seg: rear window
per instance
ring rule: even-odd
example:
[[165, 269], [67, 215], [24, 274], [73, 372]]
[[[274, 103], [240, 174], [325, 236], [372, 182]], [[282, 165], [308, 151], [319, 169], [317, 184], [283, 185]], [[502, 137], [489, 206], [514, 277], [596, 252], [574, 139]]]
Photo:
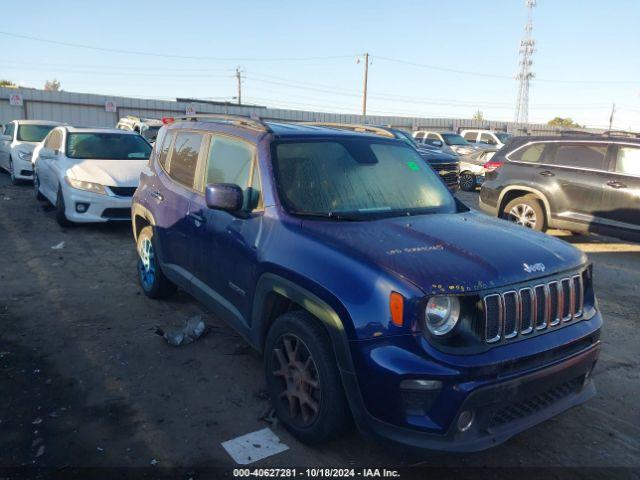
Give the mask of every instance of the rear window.
[[629, 175], [640, 176], [640, 148], [632, 147], [619, 147], [617, 157], [616, 168], [616, 172]]
[[576, 167], [590, 169], [604, 170], [607, 148], [607, 144], [558, 144], [554, 157], [554, 164], [563, 166]]
[[126, 160], [147, 160], [151, 152], [151, 146], [141, 137], [137, 135], [112, 133], [82, 132], [84, 133], [69, 133], [67, 137], [66, 152], [66, 156], [70, 158], [95, 159]]
[[536, 163], [540, 161], [544, 150], [546, 145], [545, 143], [536, 143], [520, 149], [510, 154], [509, 155], [509, 159], [515, 161], [531, 163]]
[[475, 132], [468, 132], [464, 134], [464, 139], [468, 141], [469, 142], [475, 143], [477, 137], [477, 133]]
[[31, 124], [27, 125], [18, 125], [17, 138], [18, 141], [33, 142], [41, 142], [56, 125], [40, 125]]

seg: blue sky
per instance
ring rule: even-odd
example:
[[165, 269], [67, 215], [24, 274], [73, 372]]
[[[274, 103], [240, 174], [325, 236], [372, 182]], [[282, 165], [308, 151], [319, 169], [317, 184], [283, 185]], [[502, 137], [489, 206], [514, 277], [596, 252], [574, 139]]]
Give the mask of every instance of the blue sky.
[[[479, 108], [487, 119], [512, 120], [516, 95], [517, 50], [526, 20], [525, 0], [475, 0], [317, 1], [165, 1], [24, 0], [3, 5], [1, 31], [56, 41], [111, 49], [205, 58], [170, 58], [93, 50], [0, 35], [3, 54], [0, 63], [0, 77], [41, 89], [46, 79], [58, 78], [64, 90], [169, 99], [180, 96], [228, 100], [236, 95], [235, 67], [240, 66], [244, 73], [243, 101], [276, 107], [345, 112], [360, 112], [363, 66], [355, 60], [366, 51], [371, 54], [368, 109], [370, 114], [469, 117]], [[531, 86], [530, 121], [545, 122], [558, 114], [595, 127], [607, 124], [612, 102], [617, 104], [615, 127], [640, 129], [640, 0], [539, 0], [534, 12], [534, 37], [537, 43], [533, 67], [536, 77]], [[497, 76], [472, 75], [433, 69], [429, 66]]]

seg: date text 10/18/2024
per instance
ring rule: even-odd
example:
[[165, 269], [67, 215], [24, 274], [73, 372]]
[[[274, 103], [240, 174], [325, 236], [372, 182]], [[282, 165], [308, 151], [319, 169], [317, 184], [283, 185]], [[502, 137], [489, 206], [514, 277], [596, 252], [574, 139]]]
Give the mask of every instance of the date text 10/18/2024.
[[287, 468], [261, 468], [257, 469], [239, 468], [233, 470], [233, 474], [234, 478], [252, 477], [263, 478], [400, 478], [400, 473], [396, 470], [389, 469], [369, 468], [356, 469], [350, 468], [307, 468], [303, 469]]

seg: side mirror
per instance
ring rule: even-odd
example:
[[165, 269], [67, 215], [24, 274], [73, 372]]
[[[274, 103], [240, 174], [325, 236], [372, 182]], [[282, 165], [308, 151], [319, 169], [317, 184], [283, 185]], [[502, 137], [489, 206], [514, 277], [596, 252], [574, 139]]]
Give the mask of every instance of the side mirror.
[[244, 197], [242, 190], [237, 184], [218, 183], [216, 184], [208, 184], [205, 189], [205, 201], [208, 208], [218, 210], [232, 212], [236, 212], [242, 209]]

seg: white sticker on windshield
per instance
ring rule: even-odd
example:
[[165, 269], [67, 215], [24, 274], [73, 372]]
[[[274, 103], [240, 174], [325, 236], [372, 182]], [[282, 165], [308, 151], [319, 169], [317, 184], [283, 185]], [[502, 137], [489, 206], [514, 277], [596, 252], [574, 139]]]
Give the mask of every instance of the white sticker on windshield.
[[128, 154], [128, 158], [133, 159], [146, 159], [147, 157], [145, 153], [143, 152], [136, 152]]

